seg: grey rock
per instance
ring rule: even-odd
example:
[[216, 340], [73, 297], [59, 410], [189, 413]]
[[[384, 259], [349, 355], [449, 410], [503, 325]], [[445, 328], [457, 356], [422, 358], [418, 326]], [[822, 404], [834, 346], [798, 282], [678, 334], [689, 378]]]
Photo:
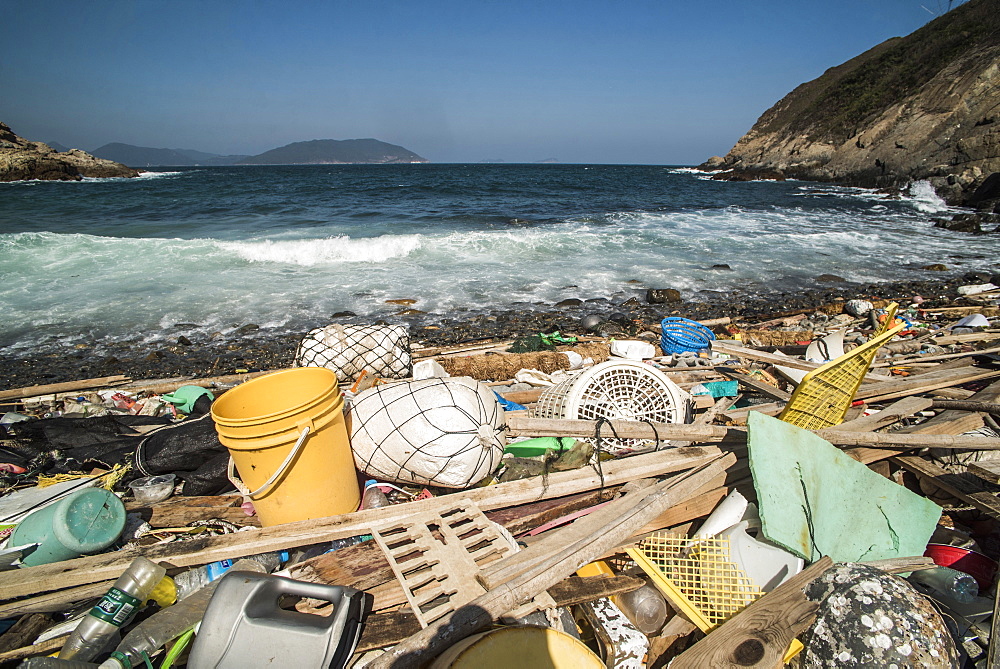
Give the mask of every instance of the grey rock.
[[677, 289], [665, 288], [654, 289], [652, 288], [647, 290], [646, 297], [647, 302], [651, 304], [658, 304], [673, 303], [681, 301], [681, 294]]
[[58, 153], [44, 143], [28, 141], [18, 136], [5, 124], [0, 121], [0, 181], [37, 180], [70, 180], [77, 181], [85, 177], [107, 178], [116, 177], [138, 177], [138, 171], [115, 162], [100, 159], [77, 149], [64, 153]]

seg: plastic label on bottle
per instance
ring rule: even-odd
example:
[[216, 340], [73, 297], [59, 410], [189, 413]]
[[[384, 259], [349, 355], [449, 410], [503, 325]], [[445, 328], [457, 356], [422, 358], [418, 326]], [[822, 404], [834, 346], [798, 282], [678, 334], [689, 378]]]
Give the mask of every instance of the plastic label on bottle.
[[206, 566], [207, 575], [209, 581], [214, 581], [226, 573], [233, 565], [235, 561], [228, 559], [217, 561]]
[[140, 600], [127, 593], [116, 588], [112, 587], [90, 611], [90, 615], [110, 624], [120, 627], [131, 618], [132, 614], [139, 609], [141, 604]]

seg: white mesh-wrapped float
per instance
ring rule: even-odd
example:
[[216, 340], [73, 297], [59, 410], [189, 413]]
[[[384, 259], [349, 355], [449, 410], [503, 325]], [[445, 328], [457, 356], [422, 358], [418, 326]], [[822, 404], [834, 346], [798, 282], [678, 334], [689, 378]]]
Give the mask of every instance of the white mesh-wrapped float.
[[374, 478], [402, 483], [457, 488], [469, 487], [489, 475], [500, 462], [505, 444], [503, 411], [493, 392], [488, 386], [468, 377], [430, 379], [381, 385], [360, 392], [354, 399], [351, 410], [351, 444], [357, 467]]
[[[628, 360], [611, 360], [591, 367], [572, 377], [544, 390], [531, 413], [533, 417], [556, 419], [577, 419], [594, 421], [604, 418], [612, 420], [645, 421], [656, 423], [686, 423], [690, 415], [691, 397], [659, 370], [644, 363]], [[651, 443], [644, 440], [614, 439], [608, 441], [613, 450], [632, 448]], [[601, 432], [602, 437], [613, 435], [611, 429], [606, 426]]]
[[364, 326], [348, 326], [335, 324], [310, 331], [299, 344], [295, 357], [295, 365], [302, 367], [312, 366], [325, 367], [335, 372], [340, 383], [356, 380], [363, 371], [380, 378], [393, 379], [406, 378], [410, 374], [411, 356], [407, 329], [403, 326], [374, 325]]

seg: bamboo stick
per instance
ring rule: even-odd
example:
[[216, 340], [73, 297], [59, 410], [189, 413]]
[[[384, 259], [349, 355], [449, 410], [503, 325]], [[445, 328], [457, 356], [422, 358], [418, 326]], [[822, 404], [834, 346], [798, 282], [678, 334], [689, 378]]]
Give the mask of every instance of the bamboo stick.
[[18, 388], [0, 391], [0, 400], [18, 399], [78, 391], [88, 389], [105, 387], [130, 381], [129, 377], [122, 375], [116, 375], [75, 381]]

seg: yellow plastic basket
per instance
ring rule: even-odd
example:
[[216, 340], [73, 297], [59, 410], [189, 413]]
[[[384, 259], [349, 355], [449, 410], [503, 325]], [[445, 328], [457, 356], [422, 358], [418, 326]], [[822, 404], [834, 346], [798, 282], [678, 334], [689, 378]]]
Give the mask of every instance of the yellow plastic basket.
[[898, 304], [893, 303], [888, 306], [885, 320], [873, 338], [866, 343], [808, 373], [797, 386], [779, 418], [784, 421], [802, 428], [811, 430], [827, 428], [841, 423], [874, 359], [878, 349], [905, 327], [905, 323], [893, 325]]
[[762, 596], [762, 592], [745, 573], [730, 561], [729, 538], [709, 538], [693, 540], [684, 535], [654, 533], [635, 546], [625, 549], [634, 562], [647, 573], [657, 586], [694, 624], [707, 633]]
[[[729, 538], [690, 538], [685, 535], [657, 532], [648, 536], [638, 544], [627, 548], [626, 552], [671, 602], [680, 611], [704, 633], [708, 633], [761, 597], [764, 593], [745, 572], [730, 560]], [[787, 662], [802, 650], [803, 646], [798, 640], [793, 640], [783, 659]]]

